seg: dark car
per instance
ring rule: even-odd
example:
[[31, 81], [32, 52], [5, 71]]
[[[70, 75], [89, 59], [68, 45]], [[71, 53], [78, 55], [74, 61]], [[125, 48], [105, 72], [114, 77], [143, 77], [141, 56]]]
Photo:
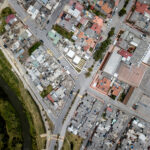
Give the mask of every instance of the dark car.
[[47, 24], [49, 24], [49, 20], [48, 19]]

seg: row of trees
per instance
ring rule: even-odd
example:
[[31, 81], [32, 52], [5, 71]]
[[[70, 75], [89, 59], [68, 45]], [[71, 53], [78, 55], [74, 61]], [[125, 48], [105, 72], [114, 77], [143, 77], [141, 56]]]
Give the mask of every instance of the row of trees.
[[130, 0], [126, 0], [123, 7], [118, 13], [118, 14], [120, 17], [126, 14], [126, 6], [128, 5], [129, 1]]
[[109, 31], [107, 39], [101, 43], [101, 45], [97, 51], [95, 52], [93, 57], [95, 61], [99, 61], [97, 60], [102, 59], [103, 55], [103, 53], [107, 50], [108, 46], [108, 44], [109, 46], [111, 42], [111, 38], [114, 34], [115, 29], [113, 26], [113, 29], [112, 27], [110, 31]]

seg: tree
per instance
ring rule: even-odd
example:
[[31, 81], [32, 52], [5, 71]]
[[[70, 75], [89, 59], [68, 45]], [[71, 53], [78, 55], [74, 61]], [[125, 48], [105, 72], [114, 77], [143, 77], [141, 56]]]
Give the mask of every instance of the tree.
[[91, 74], [90, 72], [86, 72], [85, 75], [87, 79]]
[[118, 13], [120, 17], [121, 17], [126, 14], [126, 10], [127, 9], [123, 8], [118, 12], [120, 13]]
[[87, 69], [89, 70], [87, 71], [92, 72], [93, 70], [93, 68], [91, 67]]
[[114, 34], [115, 29], [116, 28], [112, 27], [108, 34], [108, 36], [109, 38], [113, 36]]

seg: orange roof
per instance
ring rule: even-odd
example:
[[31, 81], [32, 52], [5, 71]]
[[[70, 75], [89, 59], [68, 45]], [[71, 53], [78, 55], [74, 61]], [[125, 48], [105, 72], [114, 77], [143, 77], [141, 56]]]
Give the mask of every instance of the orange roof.
[[148, 10], [149, 6], [150, 5], [138, 2], [136, 4], [136, 11], [143, 14], [146, 12], [150, 14], [150, 10], [149, 9]]
[[120, 0], [116, 0], [115, 2], [115, 6], [118, 6]]
[[107, 94], [110, 88], [111, 80], [105, 77], [103, 79], [99, 80], [96, 87], [100, 90], [105, 94]]
[[87, 45], [83, 47], [84, 51], [86, 51], [90, 49], [90, 47], [91, 46]]
[[101, 26], [97, 25], [99, 24], [94, 23], [91, 28], [91, 29], [97, 33], [98, 34], [100, 34], [101, 30]]
[[93, 48], [95, 46], [95, 42], [94, 39], [90, 38], [89, 37], [86, 41], [86, 42], [89, 46]]
[[113, 10], [109, 7], [108, 3], [106, 3], [102, 6], [102, 10], [106, 13], [108, 14]]
[[86, 36], [85, 37], [84, 32], [80, 32], [78, 35], [78, 38], [82, 39], [80, 38], [85, 38]]
[[122, 88], [120, 86], [114, 85], [113, 86], [111, 90], [112, 90], [112, 95], [118, 96]]
[[93, 22], [97, 24], [101, 27], [103, 26], [103, 19], [99, 18], [101, 17], [95, 16]]
[[103, 5], [103, 1], [101, 0], [99, 2], [100, 7], [101, 6]]

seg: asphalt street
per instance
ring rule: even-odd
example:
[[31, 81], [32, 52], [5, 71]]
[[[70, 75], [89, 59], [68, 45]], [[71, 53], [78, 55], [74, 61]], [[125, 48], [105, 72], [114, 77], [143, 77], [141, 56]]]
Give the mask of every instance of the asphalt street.
[[[59, 48], [55, 47], [47, 36], [47, 33], [51, 30], [52, 26], [55, 22], [58, 17], [64, 6], [69, 0], [62, 0], [54, 12], [49, 18], [49, 24], [46, 24], [45, 29], [41, 30], [37, 25], [34, 20], [31, 19], [22, 7], [17, 4], [16, 0], [9, 0], [9, 2], [13, 8], [14, 8], [17, 13], [19, 17], [29, 29], [39, 40], [43, 40], [44, 44], [45, 47], [51, 51], [56, 59], [60, 58], [63, 54], [57, 49]], [[83, 71], [79, 74], [77, 73], [67, 60], [63, 57], [60, 60], [60, 64], [65, 67], [67, 66], [67, 71], [68, 69], [75, 83], [75, 90], [76, 92], [78, 88], [80, 91], [79, 95], [83, 95], [86, 91], [92, 95], [97, 97], [98, 98], [103, 100], [107, 103], [114, 105], [124, 111], [129, 113], [140, 117], [140, 114], [135, 113], [133, 110], [124, 105], [119, 102], [114, 101], [107, 97], [89, 88], [88, 88], [99, 66], [98, 65], [99, 62], [96, 63], [90, 77], [89, 78], [85, 78], [84, 71]], [[48, 115], [50, 119], [54, 122], [55, 128], [53, 132], [53, 134], [60, 134], [61, 137], [65, 137], [66, 130], [71, 118], [73, 115], [79, 103], [81, 98], [78, 96], [75, 101], [70, 110], [63, 124], [62, 123], [66, 114], [67, 114], [69, 108], [71, 104], [73, 99], [69, 100], [65, 105], [63, 110], [58, 118], [56, 118], [52, 115], [51, 111], [47, 108], [46, 109], [45, 103], [41, 102], [43, 100], [39, 97], [36, 98], [41, 104], [45, 109], [45, 111], [50, 115]], [[122, 27], [123, 22], [126, 16], [125, 14], [121, 19], [116, 11], [116, 13], [112, 18], [112, 22], [110, 19], [109, 24], [106, 28], [106, 31], [102, 31], [107, 34], [111, 28], [111, 27], [115, 27], [115, 34], [117, 34]], [[24, 79], [27, 83], [27, 87], [32, 90], [31, 93], [32, 91], [35, 95], [34, 85], [32, 85], [30, 80], [27, 75], [23, 75]], [[49, 150], [54, 150], [55, 143], [56, 141], [55, 140], [51, 140]], [[127, 12], [130, 10], [133, 2], [133, 0], [131, 0], [126, 8]], [[121, 0], [118, 7], [118, 12], [122, 7], [123, 5], [125, 0]], [[86, 66], [89, 67], [93, 62], [93, 61], [92, 57], [87, 64], [90, 64]], [[63, 142], [59, 140], [59, 150], [60, 150], [63, 144]], [[19, 66], [19, 68], [21, 67], [23, 66]], [[111, 38], [114, 39], [115, 37]]]

